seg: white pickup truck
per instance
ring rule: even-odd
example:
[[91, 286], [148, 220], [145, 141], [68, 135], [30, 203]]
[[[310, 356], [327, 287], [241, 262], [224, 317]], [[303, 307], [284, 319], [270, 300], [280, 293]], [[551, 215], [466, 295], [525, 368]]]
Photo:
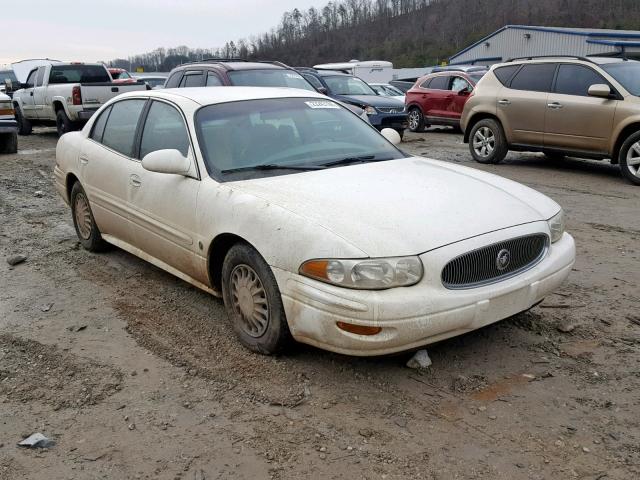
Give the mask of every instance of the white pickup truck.
[[128, 84], [114, 83], [105, 66], [101, 64], [71, 63], [54, 62], [31, 70], [25, 83], [21, 84], [21, 88], [13, 93], [13, 100], [19, 135], [27, 135], [31, 133], [33, 125], [55, 125], [59, 135], [80, 128], [103, 103], [122, 93], [138, 90], [144, 90], [148, 88], [144, 82]]

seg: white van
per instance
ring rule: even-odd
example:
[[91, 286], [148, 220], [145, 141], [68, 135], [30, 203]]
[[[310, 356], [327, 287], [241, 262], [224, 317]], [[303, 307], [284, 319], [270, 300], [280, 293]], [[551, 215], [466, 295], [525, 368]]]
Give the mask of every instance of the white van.
[[332, 70], [339, 71], [356, 76], [367, 82], [386, 83], [392, 80], [393, 63], [386, 61], [364, 61], [352, 60], [348, 62], [320, 64], [313, 67], [318, 70]]

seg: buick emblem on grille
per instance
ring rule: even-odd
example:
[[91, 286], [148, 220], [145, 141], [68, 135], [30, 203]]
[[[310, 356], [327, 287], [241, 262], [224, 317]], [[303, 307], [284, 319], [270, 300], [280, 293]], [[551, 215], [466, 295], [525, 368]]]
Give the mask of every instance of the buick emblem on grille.
[[510, 251], [506, 249], [503, 249], [498, 252], [496, 259], [496, 266], [499, 271], [503, 271], [510, 265], [511, 255]]

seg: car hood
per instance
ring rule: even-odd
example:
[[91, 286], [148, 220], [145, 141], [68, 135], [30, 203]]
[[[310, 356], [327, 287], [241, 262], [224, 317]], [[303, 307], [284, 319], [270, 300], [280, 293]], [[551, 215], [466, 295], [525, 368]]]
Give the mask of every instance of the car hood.
[[375, 107], [397, 107], [404, 108], [404, 103], [393, 98], [374, 95], [336, 95], [335, 98], [344, 102], [360, 105], [369, 105]]
[[474, 169], [419, 157], [370, 163], [227, 183], [227, 185], [275, 204], [327, 229], [372, 257], [414, 255], [482, 234], [522, 224], [549, 219], [559, 211], [559, 205], [539, 192], [512, 181]]

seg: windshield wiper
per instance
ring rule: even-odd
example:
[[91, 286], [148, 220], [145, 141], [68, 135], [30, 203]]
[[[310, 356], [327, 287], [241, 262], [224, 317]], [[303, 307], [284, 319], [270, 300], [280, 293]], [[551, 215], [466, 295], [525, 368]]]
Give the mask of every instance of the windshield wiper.
[[231, 173], [243, 171], [256, 170], [277, 170], [282, 169], [306, 171], [309, 170], [317, 170], [325, 168], [323, 165], [288, 165], [266, 164], [257, 164], [259, 165], [247, 166], [221, 170], [221, 173]]
[[375, 155], [365, 155], [361, 156], [353, 156], [347, 157], [322, 164], [323, 166], [327, 167], [347, 164], [359, 162], [378, 161], [388, 160], [387, 158], [377, 159], [376, 160]]

